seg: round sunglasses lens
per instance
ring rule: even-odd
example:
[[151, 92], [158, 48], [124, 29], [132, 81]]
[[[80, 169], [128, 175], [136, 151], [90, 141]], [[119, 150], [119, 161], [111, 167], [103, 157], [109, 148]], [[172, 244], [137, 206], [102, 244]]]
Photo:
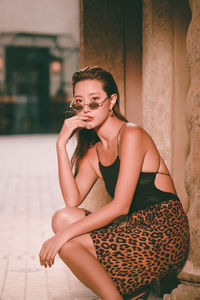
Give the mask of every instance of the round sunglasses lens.
[[89, 108], [92, 109], [97, 109], [99, 106], [100, 105], [96, 102], [90, 102], [89, 104]]
[[74, 104], [73, 107], [73, 109], [77, 111], [81, 111], [83, 108], [83, 106], [82, 105]]

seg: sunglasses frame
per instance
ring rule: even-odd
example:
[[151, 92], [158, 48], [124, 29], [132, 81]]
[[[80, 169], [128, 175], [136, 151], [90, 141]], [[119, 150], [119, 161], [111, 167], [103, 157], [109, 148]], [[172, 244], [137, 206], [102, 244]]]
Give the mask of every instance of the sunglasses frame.
[[[76, 110], [73, 106], [73, 104], [76, 99], [73, 99], [70, 104], [69, 107], [73, 109], [73, 110], [77, 112], [81, 112], [84, 108], [85, 105], [89, 107], [89, 109], [94, 110], [98, 109], [99, 107], [103, 105], [106, 100], [110, 98], [108, 95], [106, 98], [99, 102], [93, 101], [91, 101], [87, 104], [84, 103], [83, 105], [79, 105], [83, 107], [79, 110]], [[96, 108], [91, 108], [90, 105], [91, 103], [95, 103], [98, 104]]]

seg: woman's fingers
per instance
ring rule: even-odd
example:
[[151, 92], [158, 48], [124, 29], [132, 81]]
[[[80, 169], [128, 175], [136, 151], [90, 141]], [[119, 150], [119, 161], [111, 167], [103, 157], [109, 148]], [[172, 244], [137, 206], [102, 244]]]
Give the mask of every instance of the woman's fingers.
[[53, 255], [48, 255], [45, 257], [40, 257], [40, 263], [42, 267], [43, 265], [46, 269], [49, 265], [49, 267], [53, 267], [52, 266], [54, 263], [55, 256]]
[[63, 144], [66, 144], [67, 143], [69, 139], [72, 135], [75, 130], [79, 128], [85, 128], [87, 127], [87, 123], [85, 121], [86, 119], [82, 117], [79, 116], [75, 116], [71, 118], [65, 120], [62, 128], [59, 135], [58, 140], [65, 143]]
[[41, 266], [43, 266], [47, 267], [49, 256], [48, 254], [48, 250], [46, 248], [46, 244], [44, 243], [41, 250], [39, 254], [40, 262]]
[[86, 116], [82, 116], [76, 115], [70, 118], [66, 119], [65, 120], [61, 130], [58, 137], [58, 143], [62, 144], [66, 144], [76, 129], [81, 128], [85, 128], [90, 129], [91, 127], [91, 125], [87, 123], [87, 118]]
[[87, 126], [87, 123], [85, 122], [86, 120], [86, 118], [77, 116], [77, 118], [73, 120], [67, 119], [65, 120], [66, 130], [70, 130], [71, 132], [72, 133], [75, 129], [83, 127], [81, 128], [83, 128]]
[[46, 262], [49, 267], [51, 268], [54, 262], [54, 261], [55, 260], [51, 259]]
[[41, 250], [39, 254], [40, 262], [41, 266], [44, 266], [46, 269], [49, 265], [50, 268], [54, 263], [55, 257], [57, 253], [56, 249], [52, 251], [51, 249], [48, 249], [48, 245], [46, 245], [46, 241], [43, 245]]
[[54, 258], [53, 258], [49, 260], [48, 259], [47, 263], [49, 267], [53, 267], [52, 266], [54, 263]]
[[44, 265], [46, 268], [46, 253], [45, 255], [44, 250], [42, 247], [42, 250], [41, 250], [39, 255], [41, 267], [42, 266]]
[[40, 262], [41, 266], [45, 266], [45, 269], [47, 266], [51, 267], [54, 263], [55, 256], [56, 256], [62, 246], [66, 241], [66, 238], [61, 234], [57, 233], [57, 234], [48, 240], [43, 243], [41, 250], [39, 254]]

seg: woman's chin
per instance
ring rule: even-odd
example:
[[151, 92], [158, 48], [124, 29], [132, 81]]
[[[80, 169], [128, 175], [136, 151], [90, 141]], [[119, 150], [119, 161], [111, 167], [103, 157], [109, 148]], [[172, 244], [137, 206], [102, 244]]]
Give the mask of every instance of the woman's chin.
[[93, 128], [92, 124], [88, 123], [87, 124], [85, 128], [88, 129], [92, 129]]

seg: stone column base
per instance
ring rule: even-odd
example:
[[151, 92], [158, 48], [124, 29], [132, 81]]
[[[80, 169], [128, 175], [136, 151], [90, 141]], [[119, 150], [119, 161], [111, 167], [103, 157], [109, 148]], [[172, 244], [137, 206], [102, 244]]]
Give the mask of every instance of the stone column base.
[[177, 288], [172, 291], [171, 294], [165, 294], [163, 298], [163, 300], [200, 300], [200, 286], [190, 285], [185, 284], [181, 283], [182, 284], [179, 284]]

